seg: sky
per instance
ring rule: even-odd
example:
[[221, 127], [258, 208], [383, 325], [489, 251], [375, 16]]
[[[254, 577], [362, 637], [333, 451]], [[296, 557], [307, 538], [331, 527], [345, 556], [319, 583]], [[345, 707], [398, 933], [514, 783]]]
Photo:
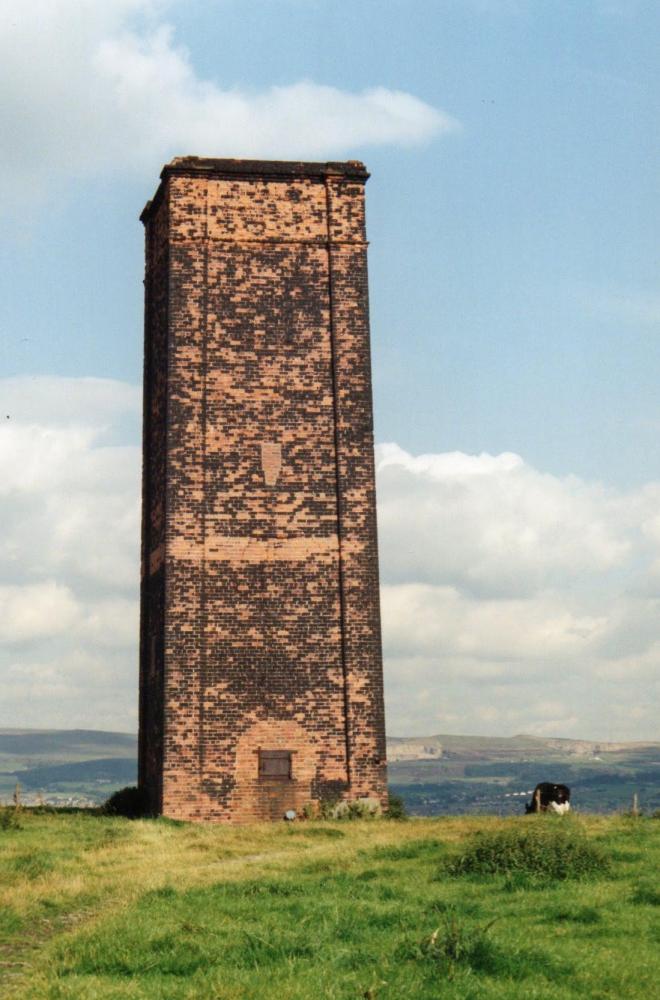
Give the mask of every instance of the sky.
[[367, 196], [378, 503], [387, 722], [391, 735], [524, 733], [601, 740], [658, 739], [660, 667], [660, 368], [659, 187], [660, 6], [649, 0], [220, 0], [0, 0], [0, 518], [0, 725], [133, 730], [137, 727], [137, 666], [143, 233], [138, 214], [156, 188], [160, 169], [173, 155], [364, 160], [371, 172]]

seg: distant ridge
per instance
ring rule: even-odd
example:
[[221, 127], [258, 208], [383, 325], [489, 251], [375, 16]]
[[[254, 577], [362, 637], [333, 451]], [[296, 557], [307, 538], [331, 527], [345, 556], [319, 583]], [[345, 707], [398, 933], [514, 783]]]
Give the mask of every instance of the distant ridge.
[[131, 758], [137, 754], [137, 738], [134, 734], [81, 729], [70, 730], [11, 728], [0, 728], [0, 771], [11, 771], [38, 766], [83, 761], [98, 758]]
[[[462, 758], [470, 757], [517, 760], [553, 756], [595, 757], [625, 752], [646, 751], [656, 748], [660, 754], [660, 742], [648, 741], [594, 741], [557, 737], [541, 737], [522, 733], [509, 737], [435, 734], [428, 736], [388, 737], [387, 745], [389, 761], [450, 759], [457, 754]], [[60, 730], [56, 729], [0, 728], [0, 771], [4, 757], [30, 757], [29, 763], [23, 766], [33, 767], [43, 763], [54, 763], [114, 757], [133, 757], [137, 752], [137, 734], [123, 732], [83, 729]]]
[[490, 737], [441, 734], [427, 737], [388, 737], [388, 761], [449, 759], [458, 754], [462, 758], [473, 756], [477, 758], [520, 760], [538, 757], [569, 756], [588, 758], [598, 758], [608, 754], [631, 753], [657, 748], [660, 754], [660, 742], [646, 741], [594, 741], [557, 737], [543, 737], [521, 734], [510, 737]]

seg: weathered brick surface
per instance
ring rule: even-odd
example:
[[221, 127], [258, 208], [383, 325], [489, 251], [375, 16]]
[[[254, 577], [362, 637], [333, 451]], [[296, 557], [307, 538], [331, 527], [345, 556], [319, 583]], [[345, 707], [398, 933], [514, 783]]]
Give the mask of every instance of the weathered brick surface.
[[[325, 798], [386, 797], [385, 753], [378, 589], [364, 202], [365, 171], [361, 164], [296, 164], [185, 158], [166, 166], [156, 195], [143, 214], [147, 235], [146, 292], [140, 778], [157, 810], [176, 818], [244, 821], [280, 818], [286, 810]], [[293, 776], [287, 780], [259, 776], [259, 749], [291, 751]]]

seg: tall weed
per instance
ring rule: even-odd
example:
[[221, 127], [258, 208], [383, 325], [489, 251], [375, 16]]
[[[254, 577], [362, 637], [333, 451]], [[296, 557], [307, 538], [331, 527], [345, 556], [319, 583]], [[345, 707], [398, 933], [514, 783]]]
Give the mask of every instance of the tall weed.
[[444, 924], [438, 927], [429, 938], [422, 943], [421, 950], [422, 956], [433, 961], [451, 980], [460, 966], [475, 971], [494, 971], [497, 965], [498, 950], [486, 936], [497, 918], [482, 926], [469, 928], [460, 921], [456, 913], [450, 911], [445, 914]]

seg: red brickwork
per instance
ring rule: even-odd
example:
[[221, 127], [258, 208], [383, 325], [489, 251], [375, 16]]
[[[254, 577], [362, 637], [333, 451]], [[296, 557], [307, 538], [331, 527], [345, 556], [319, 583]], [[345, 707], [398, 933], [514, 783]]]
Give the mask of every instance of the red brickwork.
[[[360, 163], [310, 164], [184, 158], [165, 166], [157, 194], [142, 213], [147, 237], [140, 723], [140, 780], [155, 810], [175, 818], [244, 821], [281, 818], [286, 810], [325, 799], [386, 796], [364, 206], [365, 169]], [[291, 752], [291, 777], [260, 775], [260, 750]]]

